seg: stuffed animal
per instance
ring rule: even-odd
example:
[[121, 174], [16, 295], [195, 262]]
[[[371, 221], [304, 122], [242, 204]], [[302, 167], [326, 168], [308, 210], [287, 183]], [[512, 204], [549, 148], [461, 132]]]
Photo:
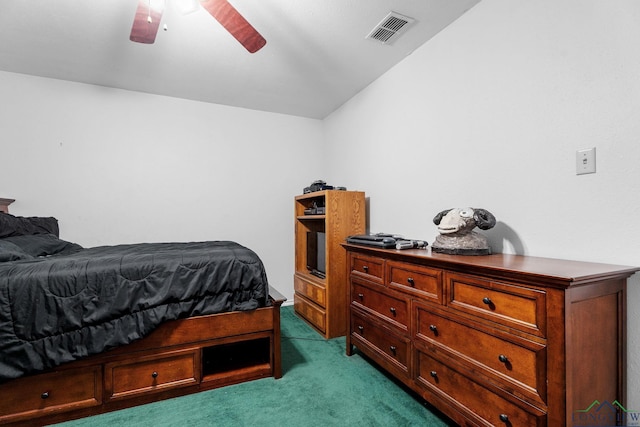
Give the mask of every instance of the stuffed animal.
[[441, 253], [461, 255], [486, 255], [491, 254], [491, 250], [488, 244], [486, 237], [476, 232], [472, 231], [475, 227], [485, 230], [489, 229], [495, 226], [496, 222], [495, 216], [485, 209], [469, 208], [455, 208], [442, 211], [435, 216], [433, 221], [438, 227], [439, 234], [432, 246], [432, 251]]

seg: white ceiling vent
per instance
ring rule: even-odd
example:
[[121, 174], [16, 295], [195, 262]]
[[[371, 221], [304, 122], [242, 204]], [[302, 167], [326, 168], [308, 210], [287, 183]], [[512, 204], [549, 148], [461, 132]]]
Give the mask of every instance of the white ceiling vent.
[[396, 40], [415, 20], [412, 18], [394, 12], [390, 12], [365, 38], [378, 41], [384, 44], [389, 44]]

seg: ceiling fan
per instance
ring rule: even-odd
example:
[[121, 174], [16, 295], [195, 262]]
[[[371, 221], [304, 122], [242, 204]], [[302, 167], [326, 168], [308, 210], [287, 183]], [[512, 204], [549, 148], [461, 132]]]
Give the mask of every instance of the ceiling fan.
[[[206, 10], [235, 38], [251, 53], [255, 53], [265, 45], [266, 41], [244, 17], [226, 0], [199, 0], [200, 5]], [[138, 0], [138, 4], [130, 36], [131, 41], [148, 44], [154, 43], [164, 9], [165, 0]]]

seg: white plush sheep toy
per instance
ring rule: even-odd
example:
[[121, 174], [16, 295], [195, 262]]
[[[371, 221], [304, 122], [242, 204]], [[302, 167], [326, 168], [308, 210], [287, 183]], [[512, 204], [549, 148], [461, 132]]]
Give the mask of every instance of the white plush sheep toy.
[[434, 217], [433, 221], [438, 227], [439, 234], [432, 246], [432, 251], [441, 253], [461, 255], [486, 255], [491, 254], [491, 250], [488, 244], [486, 237], [472, 230], [477, 227], [483, 230], [487, 230], [495, 226], [496, 222], [495, 216], [485, 209], [469, 208], [455, 208], [441, 211]]

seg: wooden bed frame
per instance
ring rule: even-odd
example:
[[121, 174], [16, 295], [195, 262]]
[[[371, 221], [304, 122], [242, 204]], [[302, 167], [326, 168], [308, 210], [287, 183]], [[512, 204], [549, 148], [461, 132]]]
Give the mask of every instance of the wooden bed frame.
[[[239, 311], [179, 319], [162, 324], [146, 337], [133, 343], [80, 360], [64, 364], [49, 371], [16, 379], [0, 384], [0, 424], [23, 425], [44, 425], [89, 416], [228, 385], [271, 376], [277, 379], [282, 376], [281, 359], [280, 308], [285, 299], [275, 288], [270, 288], [270, 298], [272, 305], [251, 311]], [[0, 208], [6, 213], [9, 199], [0, 199]]]

